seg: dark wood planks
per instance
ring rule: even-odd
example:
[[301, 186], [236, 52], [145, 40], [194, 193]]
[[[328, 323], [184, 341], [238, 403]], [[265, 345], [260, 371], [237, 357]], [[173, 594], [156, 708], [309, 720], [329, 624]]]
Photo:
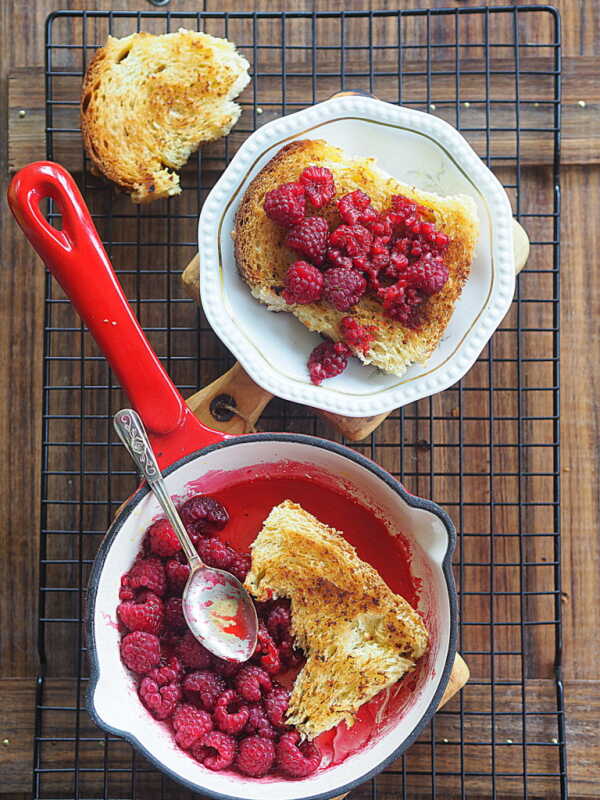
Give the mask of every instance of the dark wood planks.
[[[596, 365], [588, 355], [597, 343], [598, 278], [594, 263], [596, 250], [593, 225], [581, 226], [597, 214], [598, 167], [572, 169], [569, 163], [597, 163], [597, 125], [597, 83], [593, 83], [600, 8], [589, 0], [581, 3], [557, 2], [563, 13], [565, 65], [565, 132], [563, 182], [563, 325], [563, 492], [564, 658], [568, 677], [598, 679], [598, 645], [592, 620], [600, 602], [597, 570], [599, 542], [597, 463], [598, 413], [595, 399]], [[0, 216], [2, 243], [0, 291], [3, 324], [0, 328], [0, 352], [9, 356], [2, 359], [0, 379], [3, 408], [1, 436], [5, 471], [0, 489], [3, 508], [11, 509], [0, 533], [0, 584], [26, 587], [16, 600], [3, 591], [0, 606], [2, 653], [0, 675], [32, 675], [37, 668], [35, 654], [35, 596], [37, 555], [23, 544], [38, 541], [26, 532], [37, 527], [41, 391], [41, 349], [43, 273], [6, 213]], [[593, 740], [598, 713], [594, 684], [567, 684], [572, 796], [598, 795], [598, 759]], [[48, 12], [62, 5], [51, 0], [19, 4], [19, 14], [12, 14], [8, 4], [1, 4], [3, 40], [0, 56], [3, 97], [7, 98], [6, 72], [43, 62], [43, 20]], [[466, 436], [485, 434], [475, 421], [452, 422], [459, 398], [449, 391], [433, 401], [449, 419], [435, 424], [435, 441], [440, 444], [452, 442], [460, 423]], [[553, 643], [540, 628], [528, 638], [530, 675], [551, 675]], [[431, 455], [416, 444], [407, 450], [407, 464], [399, 464], [397, 450], [378, 451], [388, 468], [426, 471]], [[66, 624], [56, 636], [55, 674], [69, 674], [73, 668], [71, 652], [59, 654], [72, 639], [73, 627]], [[530, 210], [548, 197], [549, 169], [539, 169], [534, 176], [526, 175]], [[130, 483], [125, 478], [109, 487], [88, 482], [87, 497], [102, 499], [109, 490], [115, 502], [124, 496]], [[435, 479], [433, 490], [439, 500], [456, 500], [456, 484], [450, 476]], [[404, 434], [412, 443], [429, 436], [428, 426], [418, 419], [405, 422]], [[482, 567], [465, 570], [470, 587], [487, 586], [489, 569]], [[433, 456], [436, 469], [451, 472], [453, 465], [449, 453], [437, 447]], [[467, 536], [463, 542], [469, 557], [489, 557], [476, 539]], [[288, 427], [301, 430], [309, 424], [302, 409], [294, 409]], [[513, 556], [515, 543], [496, 542], [495, 558]], [[389, 421], [377, 443], [398, 437], [398, 421]], [[531, 557], [548, 559], [548, 542], [531, 544]], [[142, 306], [143, 324], [164, 320], [158, 311]], [[497, 570], [497, 586], [512, 586], [511, 569]], [[65, 540], [56, 544], [55, 553], [77, 554], [77, 546]], [[469, 453], [466, 465], [480, 470], [485, 453]], [[169, 254], [172, 264], [185, 264], [193, 249]], [[126, 0], [119, 7], [140, 10], [150, 8], [144, 0]], [[544, 569], [529, 569], [532, 585], [544, 585]], [[348, 8], [347, 3], [319, 0], [315, 7], [322, 9]], [[425, 493], [430, 488], [427, 474], [409, 479]], [[484, 499], [489, 489], [474, 480], [468, 489]], [[103, 367], [88, 364], [90, 381], [107, 374]], [[84, 544], [86, 555], [92, 556], [100, 537], [92, 536]], [[496, 454], [504, 467], [514, 464], [508, 448]], [[209, 362], [199, 377], [202, 382], [217, 377]], [[533, 294], [543, 279], [530, 276], [525, 289]], [[513, 487], [508, 480], [494, 489], [508, 498]], [[475, 656], [476, 674], [484, 674], [490, 664]], [[474, 528], [479, 514], [475, 508], [467, 513], [465, 522]], [[114, 257], [126, 263], [132, 251], [119, 247]], [[465, 393], [462, 415], [477, 414]], [[413, 796], [429, 796], [428, 776]], [[545, 247], [535, 253], [533, 265], [543, 266]], [[166, 249], [161, 247], [152, 264], [165, 264]], [[465, 7], [464, 3], [443, 0], [429, 5]], [[470, 378], [473, 386], [484, 379], [478, 366]], [[86, 409], [86, 413], [105, 407], [98, 397]], [[158, 347], [167, 348], [166, 336], [153, 334]], [[495, 611], [510, 610], [510, 601], [505, 597]], [[481, 30], [479, 23], [473, 23], [468, 31], [474, 38]], [[221, 11], [225, 4], [210, 0], [207, 7]], [[337, 35], [333, 25], [322, 27], [323, 35]], [[513, 400], [503, 396], [504, 409], [514, 409]], [[494, 521], [497, 526], [510, 523], [501, 513]], [[532, 455], [532, 464], [543, 464], [543, 454]], [[74, 356], [73, 341], [64, 343], [65, 351]], [[84, 5], [109, 8], [107, 0]], [[102, 526], [90, 507], [88, 520]], [[6, 184], [8, 166], [3, 159], [3, 188]], [[501, 641], [508, 646], [516, 640], [512, 633]], [[77, 432], [71, 423], [64, 423], [64, 432]], [[402, 7], [416, 7], [418, 0], [407, 0]], [[279, 413], [281, 406], [277, 404], [264, 415]], [[70, 605], [56, 605], [61, 614], [74, 606]], [[29, 789], [28, 777], [15, 792]], [[61, 454], [55, 464], [65, 463], [69, 453]], [[477, 635], [473, 633], [468, 646], [477, 647]], [[496, 346], [502, 352], [502, 335], [496, 336]], [[511, 662], [505, 665], [511, 672], [520, 666]], [[165, 275], [156, 293], [164, 293]], [[549, 35], [541, 26], [540, 41]], [[136, 288], [132, 280], [126, 288], [130, 292]], [[484, 616], [488, 610], [470, 607]], [[8, 693], [2, 683], [0, 699]], [[66, 320], [69, 312], [56, 310]], [[77, 0], [71, 6], [81, 7], [85, 4]], [[30, 759], [22, 762], [30, 770]], [[473, 798], [481, 794], [473, 787]], [[481, 796], [489, 794], [482, 785]]]
[[598, 395], [599, 372], [595, 356], [600, 346], [600, 284], [593, 254], [600, 245], [598, 226], [583, 227], [591, 198], [600, 197], [600, 169], [588, 170], [578, 168], [565, 170], [562, 180], [562, 190], [565, 203], [563, 222], [562, 323], [562, 415], [561, 419], [562, 453], [563, 589], [563, 601], [566, 672], [568, 678], [597, 679], [600, 660], [600, 638], [595, 633], [595, 619], [600, 600], [600, 517], [598, 507], [598, 436], [600, 428], [600, 403]]
[[[5, 792], [28, 792], [31, 779], [31, 741], [35, 700], [34, 680], [0, 679], [0, 696], [4, 699], [0, 711], [0, 768]], [[597, 797], [597, 721], [600, 710], [600, 681], [567, 681], [565, 689], [569, 708], [568, 727], [570, 784], [573, 796]], [[51, 748], [53, 769], [58, 770], [45, 785], [47, 790], [52, 789], [56, 796], [68, 795], [73, 783], [74, 750], [73, 745], [78, 705], [75, 681], [52, 679], [45, 682], [41, 704], [66, 709], [46, 713], [45, 737], [64, 736], [63, 741], [41, 743], [41, 748]], [[542, 747], [531, 746], [527, 749], [530, 772], [551, 773], [557, 771], [557, 747], [552, 742], [558, 735], [553, 717], [542, 713], [554, 707], [554, 685], [552, 681], [532, 680], [525, 684], [533, 707], [538, 713], [530, 717], [530, 738], [551, 743]], [[436, 718], [436, 737], [439, 743], [447, 739], [451, 746], [438, 749], [438, 791], [451, 798], [460, 794], [460, 778], [456, 775], [458, 746], [461, 734], [458, 715], [459, 699], [455, 697]], [[472, 741], [480, 741], [481, 745], [468, 747], [466, 755], [468, 775], [465, 780], [466, 796], [488, 796], [490, 787], [490, 755], [492, 736], [489, 717], [467, 716], [464, 733]], [[502, 743], [497, 770], [511, 772], [516, 758], [521, 758], [522, 750], [515, 723], [520, 714], [520, 687], [502, 687], [498, 692], [498, 701], [506, 715], [496, 718], [495, 740]], [[79, 716], [80, 734], [86, 741], [81, 746], [81, 768], [97, 767], [97, 752], [108, 748], [111, 755], [111, 767], [127, 769], [131, 764], [131, 747], [114, 737], [107, 739], [91, 722], [86, 712], [82, 709]], [[430, 785], [428, 732], [412, 747], [407, 762], [409, 796], [426, 796]], [[541, 777], [533, 779], [529, 788], [532, 795], [551, 799], [557, 797], [556, 782]], [[474, 706], [484, 710], [490, 705], [488, 687], [469, 685], [464, 691]], [[85, 783], [86, 796], [101, 796], [104, 773], [84, 773], [79, 776]], [[397, 796], [398, 778], [384, 775], [377, 780], [381, 795], [387, 800]], [[498, 794], [513, 798], [518, 796], [520, 783], [508, 777], [498, 781]], [[124, 797], [128, 790], [129, 774], [116, 772], [110, 775], [112, 797], [121, 786]], [[154, 773], [146, 777], [146, 798], [159, 784], [160, 778]], [[187, 796], [176, 784], [169, 784], [169, 796], [176, 798]], [[390, 770], [402, 768], [399, 761]], [[44, 750], [44, 759], [48, 759], [48, 750]]]
[[[600, 89], [596, 77], [600, 71], [600, 56], [565, 57], [563, 65], [562, 161], [564, 165], [597, 164], [600, 158]], [[13, 70], [9, 77], [9, 169], [14, 170], [45, 154], [45, 110], [43, 69], [28, 69]], [[473, 101], [485, 97], [482, 60], [470, 57], [450, 60], [445, 58], [428, 67], [434, 71], [433, 83], [436, 95], [446, 102], [437, 101], [436, 115], [456, 125], [456, 98], [461, 99], [461, 123], [470, 130], [466, 135], [473, 147], [480, 152], [484, 145], [485, 105]], [[538, 101], [544, 97], [551, 98], [553, 93], [553, 75], [545, 73], [547, 61], [541, 57], [524, 55], [519, 67], [539, 76], [536, 94], [523, 91], [519, 111], [521, 161], [528, 165], [551, 164], [553, 156], [552, 144], [547, 136], [540, 138], [538, 130], [553, 125], [553, 104]], [[494, 133], [492, 156], [498, 158], [509, 156], [516, 148], [516, 117], [514, 105], [505, 103], [515, 95], [514, 77], [510, 73], [514, 68], [514, 59], [496, 57], [489, 66], [496, 74], [490, 90], [493, 126], [501, 130]], [[416, 107], [426, 108], [426, 94], [421, 89], [428, 65], [422, 52], [403, 64], [402, 91]], [[398, 78], [393, 74], [398, 64], [391, 49], [375, 61], [376, 70], [383, 74], [375, 79], [372, 89], [382, 99], [397, 100], [399, 96]], [[298, 76], [287, 90], [289, 111], [304, 106], [312, 83], [308, 68], [304, 65]], [[73, 171], [81, 170], [81, 137], [75, 133], [65, 138], [56, 157]], [[280, 90], [276, 79], [269, 90], [261, 93], [266, 119], [280, 115]], [[360, 51], [346, 65], [349, 76], [356, 73], [352, 88], [368, 88], [369, 80], [364, 71], [364, 58]], [[78, 124], [77, 106], [55, 106], [55, 126], [76, 128]], [[339, 90], [339, 80], [320, 78], [317, 99], [321, 101]], [[318, 63], [323, 71], [335, 71], [339, 64], [339, 51], [335, 50]], [[78, 100], [78, 83], [70, 77], [63, 80], [67, 91], [61, 93], [61, 99]], [[262, 69], [277, 71], [281, 66], [262, 55]], [[454, 75], [457, 65], [463, 73], [458, 96]], [[252, 90], [251, 86], [241, 98], [251, 104]], [[217, 161], [214, 169], [222, 167]], [[60, 90], [60, 81], [54, 84]], [[246, 114], [252, 113], [249, 105]]]

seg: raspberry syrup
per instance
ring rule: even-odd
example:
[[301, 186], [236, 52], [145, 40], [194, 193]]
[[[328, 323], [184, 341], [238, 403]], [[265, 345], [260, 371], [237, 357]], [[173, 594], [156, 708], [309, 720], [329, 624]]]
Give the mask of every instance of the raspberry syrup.
[[225, 541], [240, 551], [248, 551], [272, 508], [287, 499], [299, 504], [323, 523], [344, 533], [345, 538], [355, 547], [360, 558], [373, 566], [392, 590], [401, 595], [414, 607], [418, 602], [418, 586], [410, 571], [410, 555], [408, 543], [401, 537], [391, 536], [386, 525], [355, 499], [342, 492], [315, 481], [298, 477], [275, 476], [254, 478], [248, 481], [232, 484], [218, 491], [211, 491], [211, 495], [226, 507], [231, 518], [219, 535]]
[[[228, 509], [230, 520], [218, 536], [240, 551], [247, 551], [262, 527], [264, 521], [273, 507], [287, 499], [296, 502], [322, 522], [342, 532], [347, 540], [355, 547], [360, 558], [373, 566], [391, 589], [417, 609], [422, 582], [411, 574], [411, 553], [409, 543], [395, 531], [393, 536], [385, 522], [349, 493], [331, 476], [302, 464], [281, 462], [277, 464], [267, 464], [232, 472], [213, 472], [188, 485], [188, 491], [208, 492]], [[315, 740], [323, 756], [321, 768], [337, 764], [366, 745], [408, 706], [424, 666], [418, 668], [395, 685], [381, 692], [360, 708], [353, 726], [349, 727], [343, 722], [331, 730], [323, 733]], [[296, 673], [291, 671], [277, 677], [286, 686], [291, 686]], [[427, 653], [420, 661], [427, 662]]]

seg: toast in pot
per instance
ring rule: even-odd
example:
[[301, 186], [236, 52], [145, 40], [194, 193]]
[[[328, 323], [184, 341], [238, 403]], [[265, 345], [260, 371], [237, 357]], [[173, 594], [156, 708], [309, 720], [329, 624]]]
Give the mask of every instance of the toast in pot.
[[227, 135], [240, 116], [241, 108], [234, 101], [249, 81], [247, 61], [228, 40], [181, 28], [177, 33], [158, 35], [142, 32], [119, 39], [109, 36], [105, 45], [97, 51], [86, 72], [81, 94], [81, 128], [86, 150], [95, 168], [129, 194], [134, 202], [145, 202], [181, 193], [179, 177], [176, 173], [200, 145]]
[[326, 526], [296, 503], [287, 500], [272, 509], [252, 547], [252, 565], [244, 585], [258, 601], [279, 597], [291, 599], [292, 631], [296, 642], [305, 652], [307, 659], [293, 686], [286, 720], [310, 740], [344, 720], [351, 726], [360, 706], [401, 678], [428, 649], [428, 633], [421, 617], [404, 598], [393, 593], [374, 569], [362, 560], [340, 532]]
[[[274, 311], [290, 311], [307, 327], [336, 342], [345, 342], [353, 354], [366, 364], [372, 364], [388, 373], [402, 375], [411, 363], [424, 363], [439, 344], [469, 273], [479, 229], [475, 204], [471, 197], [461, 195], [443, 197], [401, 184], [378, 168], [373, 158], [353, 158], [323, 140], [299, 140], [284, 146], [251, 182], [242, 199], [236, 215], [234, 235], [237, 266], [254, 297]], [[264, 206], [266, 194], [284, 184], [298, 181], [304, 170], [314, 166], [327, 169], [333, 174], [336, 195], [320, 209], [307, 205], [306, 216], [325, 217], [331, 233], [343, 221], [335, 201], [359, 189], [368, 195], [375, 210], [379, 213], [391, 208], [394, 196], [401, 195], [418, 204], [422, 218], [449, 240], [443, 253], [448, 275], [442, 289], [425, 298], [419, 308], [418, 325], [410, 325], [389, 316], [374, 291], [368, 290], [350, 310], [341, 310], [321, 298], [317, 302], [287, 303], [285, 297], [286, 274], [290, 265], [303, 257], [285, 245], [287, 230], [267, 215]], [[342, 319], [349, 316], [370, 333], [368, 346], [355, 346], [343, 333]], [[322, 263], [319, 269], [330, 268], [331, 264]]]

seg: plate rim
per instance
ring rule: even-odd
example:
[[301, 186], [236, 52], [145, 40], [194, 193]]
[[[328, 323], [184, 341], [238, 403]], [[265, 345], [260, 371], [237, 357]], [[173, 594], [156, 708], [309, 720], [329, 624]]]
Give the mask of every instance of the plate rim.
[[[390, 412], [409, 403], [442, 391], [455, 383], [468, 372], [510, 308], [515, 290], [514, 258], [512, 246], [513, 218], [508, 198], [501, 184], [458, 131], [445, 121], [426, 113], [365, 96], [348, 96], [331, 99], [267, 123], [246, 139], [207, 197], [200, 214], [198, 228], [201, 302], [209, 324], [255, 382], [275, 396], [338, 414], [354, 417]], [[431, 372], [420, 374], [393, 386], [360, 395], [352, 395], [329, 386], [315, 386], [277, 372], [246, 333], [223, 324], [222, 313], [227, 299], [221, 298], [222, 282], [220, 255], [222, 218], [247, 179], [253, 177], [257, 164], [269, 150], [302, 136], [317, 126], [348, 118], [349, 114], [368, 123], [400, 126], [430, 139], [450, 157], [480, 193], [487, 206], [490, 219], [490, 244], [492, 261], [496, 266], [487, 296], [478, 315], [450, 355]]]

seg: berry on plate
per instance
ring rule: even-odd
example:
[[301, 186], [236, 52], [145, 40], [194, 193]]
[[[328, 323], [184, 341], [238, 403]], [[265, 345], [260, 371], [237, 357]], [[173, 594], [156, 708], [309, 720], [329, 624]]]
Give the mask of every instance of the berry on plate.
[[322, 264], [326, 255], [329, 233], [329, 227], [326, 221], [320, 217], [307, 217], [289, 230], [284, 242], [286, 246], [297, 252], [316, 265]]
[[366, 291], [367, 282], [361, 273], [356, 270], [343, 267], [335, 267], [326, 271], [323, 276], [323, 298], [339, 311], [346, 311], [357, 304]]
[[305, 261], [296, 261], [288, 269], [285, 278], [285, 287], [283, 292], [283, 296], [287, 304], [306, 304], [316, 302], [321, 298], [323, 290], [323, 275], [318, 268]]
[[348, 362], [348, 356], [352, 354], [347, 345], [342, 342], [336, 342], [326, 341], [317, 346], [311, 353], [308, 360], [308, 368], [312, 383], [319, 386], [323, 380], [339, 375], [346, 369]]
[[322, 208], [328, 204], [333, 198], [335, 194], [335, 185], [333, 175], [329, 169], [323, 167], [313, 166], [308, 166], [302, 173], [300, 177], [300, 182], [304, 188], [305, 194], [311, 204], [316, 208]]
[[264, 210], [268, 217], [278, 224], [284, 227], [291, 227], [298, 224], [305, 217], [305, 191], [303, 185], [297, 182], [291, 182], [282, 185], [266, 193], [264, 200]]

